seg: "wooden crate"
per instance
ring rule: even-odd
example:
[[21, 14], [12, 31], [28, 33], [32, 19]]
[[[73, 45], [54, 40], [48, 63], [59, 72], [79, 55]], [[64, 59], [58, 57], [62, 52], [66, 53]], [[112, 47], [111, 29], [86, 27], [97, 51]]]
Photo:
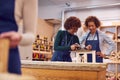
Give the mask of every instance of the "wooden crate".
[[7, 39], [0, 39], [0, 72], [7, 72], [8, 66], [8, 59], [9, 45], [9, 40]]
[[8, 63], [9, 49], [9, 40], [7, 39], [0, 39], [0, 80], [10, 80], [8, 79], [13, 80], [36, 80], [35, 77], [31, 76], [21, 75], [19, 75], [8, 73]]

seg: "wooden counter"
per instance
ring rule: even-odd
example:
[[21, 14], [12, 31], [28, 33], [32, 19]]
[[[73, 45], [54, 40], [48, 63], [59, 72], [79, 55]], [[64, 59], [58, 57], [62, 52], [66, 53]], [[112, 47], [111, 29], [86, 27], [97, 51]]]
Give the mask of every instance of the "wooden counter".
[[40, 61], [42, 62], [38, 61], [22, 61], [22, 70], [23, 74], [35, 76], [38, 80], [105, 80], [105, 77], [107, 64], [103, 63], [94, 63], [96, 64], [90, 63], [81, 63], [65, 62], [46, 62]]
[[0, 73], [0, 80], [36, 80], [36, 78], [32, 76], [24, 75], [20, 75], [9, 73]]

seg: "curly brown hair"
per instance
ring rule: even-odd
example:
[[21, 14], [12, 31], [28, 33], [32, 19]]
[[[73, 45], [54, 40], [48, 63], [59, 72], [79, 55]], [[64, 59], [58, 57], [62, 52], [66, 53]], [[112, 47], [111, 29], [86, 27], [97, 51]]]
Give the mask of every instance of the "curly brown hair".
[[85, 24], [88, 28], [88, 22], [94, 22], [94, 23], [97, 28], [100, 27], [101, 23], [99, 19], [95, 16], [90, 16], [88, 17], [87, 17], [85, 21]]
[[67, 30], [68, 30], [74, 27], [79, 28], [81, 27], [81, 22], [79, 18], [72, 16], [68, 18], [67, 18], [64, 24], [64, 28]]

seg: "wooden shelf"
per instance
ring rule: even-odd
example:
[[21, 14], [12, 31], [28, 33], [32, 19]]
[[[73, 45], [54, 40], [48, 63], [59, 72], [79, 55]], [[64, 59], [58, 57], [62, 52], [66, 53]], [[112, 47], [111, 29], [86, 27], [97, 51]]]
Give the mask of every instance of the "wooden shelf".
[[117, 40], [116, 41], [116, 42], [120, 42], [120, 39], [119, 39]]
[[45, 19], [45, 21], [53, 24], [61, 24], [61, 20], [57, 19]]
[[34, 50], [31, 52], [35, 53], [46, 54], [51, 54], [51, 52], [41, 51], [36, 51]]
[[110, 26], [100, 26], [100, 28], [107, 28], [114, 27], [118, 27], [116, 25], [112, 25]]

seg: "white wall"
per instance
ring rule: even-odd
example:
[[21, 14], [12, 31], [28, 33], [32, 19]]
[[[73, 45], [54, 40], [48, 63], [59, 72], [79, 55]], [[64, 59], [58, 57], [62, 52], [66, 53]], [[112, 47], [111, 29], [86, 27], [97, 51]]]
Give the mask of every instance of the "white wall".
[[78, 3], [77, 1], [77, 3], [73, 3], [72, 6], [73, 7], [77, 7], [80, 6], [78, 7], [83, 6], [87, 6], [100, 5], [105, 5], [117, 3], [120, 3], [120, 0], [83, 0], [83, 1]]
[[82, 22], [84, 22], [87, 17], [90, 16], [96, 16], [102, 21], [109, 21], [120, 20], [120, 13], [119, 15], [120, 11], [120, 6], [114, 6], [110, 7], [100, 8], [90, 9], [78, 10], [65, 12], [65, 18], [69, 17], [70, 16], [75, 16], [79, 17]]
[[[60, 19], [61, 18], [61, 14], [62, 10], [65, 10], [63, 9], [68, 8], [65, 4], [61, 4], [57, 3], [60, 5], [44, 5], [42, 1], [41, 3], [41, 0], [39, 0], [39, 17], [44, 19], [49, 18], [59, 18]], [[104, 5], [111, 4], [120, 3], [120, 0], [84, 0], [82, 1], [80, 0], [79, 4], [78, 2], [76, 3], [72, 3], [71, 1], [70, 5], [72, 5], [68, 7], [70, 8], [71, 7], [78, 7], [82, 6], [80, 7], [87, 6], [100, 5]], [[46, 0], [44, 0], [44, 4], [45, 3], [49, 4], [46, 2]]]
[[30, 46], [19, 46], [20, 56], [21, 59], [24, 60], [32, 60], [32, 45], [28, 45]]
[[62, 8], [58, 6], [39, 6], [39, 11], [38, 11], [39, 13], [39, 17], [43, 19], [53, 19], [51, 18], [56, 19], [60, 19], [61, 18], [61, 14]]

